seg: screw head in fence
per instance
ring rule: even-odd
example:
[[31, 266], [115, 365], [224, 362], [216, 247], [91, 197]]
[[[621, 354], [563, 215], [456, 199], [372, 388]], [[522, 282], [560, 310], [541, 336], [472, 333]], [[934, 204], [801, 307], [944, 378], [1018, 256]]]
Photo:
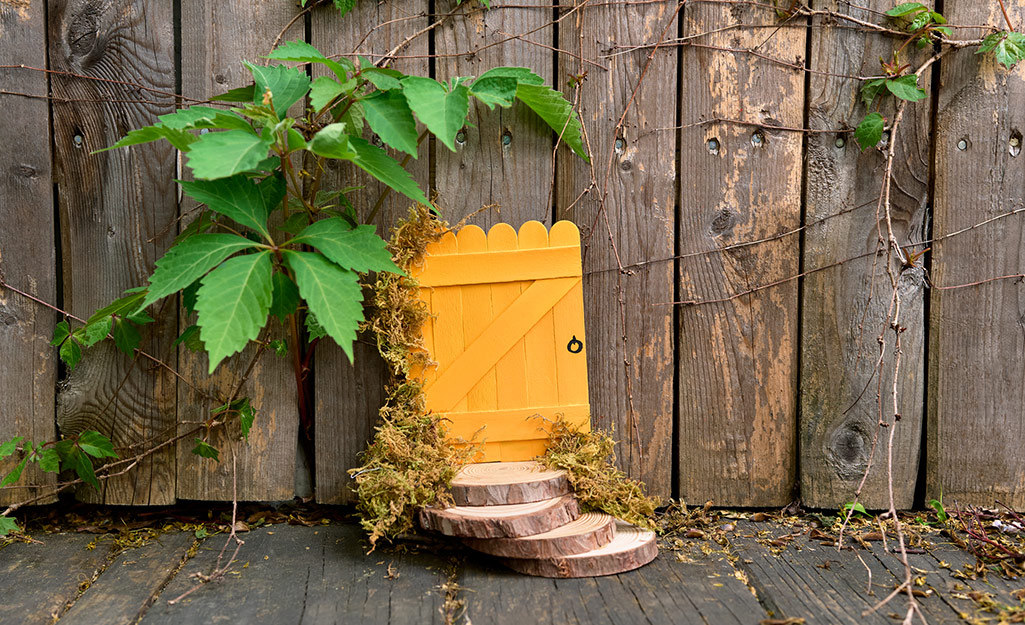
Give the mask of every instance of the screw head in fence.
[[846, 142], [845, 138], [841, 136], [836, 138], [834, 144], [836, 148], [842, 148], [845, 146]]
[[455, 137], [455, 141], [460, 144], [464, 144], [466, 141], [466, 135], [465, 131], [461, 130], [457, 132]]
[[1021, 153], [1023, 138], [1019, 131], [1014, 130], [1008, 142], [1009, 148], [1009, 154], [1013, 157], [1017, 157]]
[[79, 148], [83, 147], [84, 142], [84, 138], [80, 134], [76, 134], [73, 138], [74, 147]]
[[961, 151], [965, 151], [967, 149], [968, 145], [967, 139], [963, 139], [963, 138], [958, 141], [957, 145], [957, 149]]
[[707, 148], [711, 154], [719, 154], [720, 144], [718, 138], [712, 138], [707, 141]]
[[502, 140], [501, 138], [502, 145], [508, 147], [511, 143], [512, 139], [511, 135], [508, 131], [502, 135]]
[[760, 147], [764, 145], [765, 141], [764, 135], [761, 131], [757, 131], [752, 134], [751, 141], [752, 145], [756, 147]]

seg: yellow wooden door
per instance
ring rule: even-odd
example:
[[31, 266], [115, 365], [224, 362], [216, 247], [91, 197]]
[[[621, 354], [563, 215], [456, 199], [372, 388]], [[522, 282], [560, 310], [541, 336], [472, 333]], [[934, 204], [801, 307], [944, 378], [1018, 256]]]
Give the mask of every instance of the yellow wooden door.
[[449, 420], [449, 436], [468, 440], [479, 431], [477, 440], [484, 442], [483, 461], [508, 461], [529, 459], [544, 452], [548, 438], [544, 419], [552, 420], [558, 415], [585, 430], [590, 429], [583, 311], [579, 230], [570, 221], [557, 222], [549, 233], [539, 221], [525, 223], [517, 233], [509, 224], [496, 224], [487, 234], [477, 226], [465, 226], [457, 234], [449, 233], [428, 248], [429, 255], [416, 276], [421, 286], [421, 296], [431, 310], [432, 318], [424, 327], [424, 340], [435, 364], [422, 373], [428, 408]]

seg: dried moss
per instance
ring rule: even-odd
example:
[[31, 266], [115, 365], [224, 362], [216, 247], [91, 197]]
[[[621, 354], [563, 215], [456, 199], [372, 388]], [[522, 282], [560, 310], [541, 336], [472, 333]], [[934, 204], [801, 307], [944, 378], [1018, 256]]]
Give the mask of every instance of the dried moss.
[[549, 468], [566, 470], [575, 493], [585, 511], [601, 511], [631, 523], [655, 531], [654, 512], [661, 501], [656, 497], [646, 495], [643, 484], [630, 478], [615, 466], [616, 459], [614, 449], [616, 443], [609, 433], [599, 430], [583, 432], [561, 419], [557, 419], [550, 424], [551, 444], [545, 455], [540, 458], [541, 462]]
[[368, 532], [372, 550], [381, 538], [390, 538], [412, 529], [416, 509], [433, 503], [450, 503], [448, 487], [459, 467], [470, 459], [475, 452], [473, 447], [456, 448], [446, 437], [443, 420], [427, 411], [420, 382], [410, 372], [430, 366], [431, 362], [422, 339], [422, 326], [429, 316], [429, 310], [419, 297], [420, 284], [408, 273], [423, 262], [427, 246], [447, 231], [447, 224], [437, 219], [428, 207], [419, 205], [412, 209], [409, 217], [394, 228], [389, 246], [396, 264], [406, 272], [406, 277], [388, 273], [380, 274], [373, 285], [365, 330], [373, 331], [380, 352], [389, 366], [393, 378], [373, 441], [362, 456], [363, 465], [349, 471], [355, 480], [362, 527]]

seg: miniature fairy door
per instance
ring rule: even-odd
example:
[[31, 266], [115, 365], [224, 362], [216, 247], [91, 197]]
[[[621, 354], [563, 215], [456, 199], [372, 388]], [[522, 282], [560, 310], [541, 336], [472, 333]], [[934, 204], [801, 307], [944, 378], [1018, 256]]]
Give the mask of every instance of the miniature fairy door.
[[475, 434], [484, 444], [482, 461], [512, 461], [529, 459], [544, 452], [548, 438], [546, 425], [559, 416], [585, 431], [590, 430], [581, 274], [580, 239], [578, 228], [570, 221], [557, 222], [548, 232], [542, 223], [534, 221], [523, 224], [518, 233], [508, 224], [496, 224], [487, 234], [477, 226], [465, 226], [457, 234], [449, 233], [429, 247], [424, 267], [415, 276], [420, 282], [422, 299], [429, 305], [432, 317], [424, 327], [424, 341], [435, 363], [423, 373], [427, 408], [448, 420], [449, 437], [470, 440]]

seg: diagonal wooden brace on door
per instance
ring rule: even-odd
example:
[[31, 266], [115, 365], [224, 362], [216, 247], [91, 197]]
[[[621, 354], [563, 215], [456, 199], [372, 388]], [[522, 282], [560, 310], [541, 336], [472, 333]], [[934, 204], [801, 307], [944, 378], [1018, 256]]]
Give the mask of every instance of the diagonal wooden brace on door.
[[442, 412], [453, 410], [461, 399], [466, 396], [472, 387], [535, 325], [576, 285], [582, 281], [579, 277], [535, 281], [470, 344], [436, 381], [425, 388], [432, 405]]
[[413, 272], [421, 286], [421, 297], [432, 311], [422, 333], [434, 366], [414, 373], [423, 378], [427, 407], [449, 423], [449, 437], [469, 439], [478, 433], [477, 442], [484, 442], [483, 460], [525, 460], [545, 452], [549, 436], [544, 424], [560, 417], [586, 431], [590, 429], [583, 310], [579, 230], [570, 222], [557, 222], [549, 232], [540, 222], [527, 222], [518, 233], [505, 223], [494, 226], [489, 233], [471, 225], [430, 245], [424, 266]]

